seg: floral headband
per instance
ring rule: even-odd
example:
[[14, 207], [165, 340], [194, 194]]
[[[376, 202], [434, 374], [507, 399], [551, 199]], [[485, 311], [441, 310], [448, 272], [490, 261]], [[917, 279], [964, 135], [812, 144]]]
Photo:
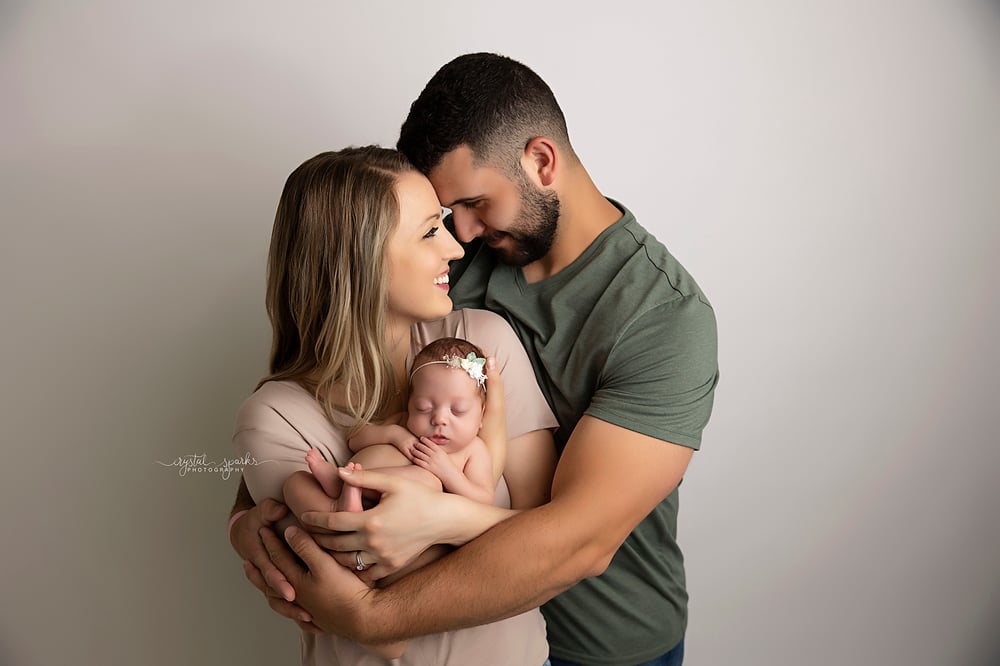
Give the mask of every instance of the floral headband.
[[446, 355], [440, 360], [426, 362], [416, 367], [410, 374], [411, 381], [416, 372], [427, 366], [437, 364], [442, 364], [454, 369], [459, 369], [465, 371], [477, 384], [480, 388], [485, 389], [485, 384], [486, 376], [484, 370], [486, 359], [482, 357], [478, 357], [474, 352], [470, 352], [465, 358], [457, 355], [450, 356]]

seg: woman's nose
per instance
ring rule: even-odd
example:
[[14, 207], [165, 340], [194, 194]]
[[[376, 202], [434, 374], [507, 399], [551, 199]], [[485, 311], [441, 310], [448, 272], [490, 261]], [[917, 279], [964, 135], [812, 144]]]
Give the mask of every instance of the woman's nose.
[[452, 234], [446, 229], [442, 229], [447, 236], [446, 244], [444, 254], [444, 258], [449, 261], [459, 259], [464, 256], [464, 250]]

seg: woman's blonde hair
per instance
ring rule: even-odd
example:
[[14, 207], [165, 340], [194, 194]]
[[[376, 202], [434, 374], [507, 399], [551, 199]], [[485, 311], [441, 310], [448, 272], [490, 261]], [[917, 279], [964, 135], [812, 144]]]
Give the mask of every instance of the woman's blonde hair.
[[[273, 332], [269, 375], [262, 380], [295, 380], [313, 392], [331, 420], [335, 406], [354, 418], [354, 429], [377, 419], [397, 388], [386, 341], [388, 292], [387, 243], [401, 215], [395, 188], [399, 175], [414, 169], [398, 151], [372, 146], [321, 153], [296, 168], [287, 179], [276, 211], [268, 260], [266, 304]], [[335, 405], [334, 388], [341, 385], [341, 403]]]

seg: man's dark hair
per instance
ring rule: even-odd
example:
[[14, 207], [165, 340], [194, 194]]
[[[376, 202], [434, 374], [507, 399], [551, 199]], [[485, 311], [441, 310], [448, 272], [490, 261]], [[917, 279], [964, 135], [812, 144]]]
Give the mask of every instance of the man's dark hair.
[[528, 142], [541, 135], [554, 140], [566, 157], [575, 160], [563, 114], [550, 88], [537, 74], [524, 65], [505, 56], [487, 53], [461, 55], [439, 69], [413, 103], [401, 129], [397, 147], [422, 173], [427, 174], [439, 164], [445, 154], [464, 144], [468, 144], [478, 165], [488, 164], [510, 173], [518, 173], [521, 155]]

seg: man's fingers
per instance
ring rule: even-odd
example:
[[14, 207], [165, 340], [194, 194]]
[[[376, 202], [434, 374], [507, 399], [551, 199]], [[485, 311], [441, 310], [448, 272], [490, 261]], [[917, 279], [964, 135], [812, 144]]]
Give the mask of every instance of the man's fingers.
[[287, 601], [294, 601], [295, 597], [295, 592], [293, 587], [282, 573], [272, 564], [268, 563], [261, 572], [264, 580], [268, 587]]
[[[284, 575], [275, 566], [270, 557], [266, 544], [262, 542], [262, 546], [252, 553], [250, 560], [251, 564], [258, 569], [264, 581], [270, 588], [289, 601], [293, 601], [295, 596], [294, 590]], [[259, 530], [259, 534], [268, 533], [273, 536], [273, 532], [268, 528], [264, 527]]]
[[[260, 538], [260, 532], [264, 530], [271, 531], [267, 528], [258, 528], [257, 538], [246, 537], [244, 542], [248, 551], [244, 559], [249, 561], [251, 565], [257, 569], [264, 583], [288, 601], [294, 601], [294, 590], [287, 580], [269, 559], [268, 554]], [[274, 502], [280, 510], [284, 510], [284, 505]]]
[[[306, 572], [295, 560], [293, 552], [267, 527], [260, 530], [261, 537], [269, 557], [273, 564], [290, 584], [301, 577]], [[268, 574], [264, 571], [265, 580]]]
[[268, 604], [272, 610], [282, 616], [293, 620], [297, 623], [308, 623], [312, 621], [311, 615], [299, 607], [275, 596], [268, 596]]
[[261, 592], [267, 596], [269, 592], [273, 592], [264, 579], [258, 568], [248, 561], [244, 559], [243, 563], [243, 567], [246, 578]]
[[313, 623], [311, 622], [304, 622], [296, 620], [296, 624], [304, 631], [310, 633], [318, 635], [324, 633], [323, 630]]
[[270, 523], [276, 522], [285, 516], [288, 511], [287, 506], [271, 498], [266, 498], [258, 505], [260, 509], [260, 514], [263, 521]]
[[307, 532], [291, 525], [285, 531], [284, 535], [287, 543], [312, 572], [317, 572], [329, 564], [330, 556], [322, 550]]

